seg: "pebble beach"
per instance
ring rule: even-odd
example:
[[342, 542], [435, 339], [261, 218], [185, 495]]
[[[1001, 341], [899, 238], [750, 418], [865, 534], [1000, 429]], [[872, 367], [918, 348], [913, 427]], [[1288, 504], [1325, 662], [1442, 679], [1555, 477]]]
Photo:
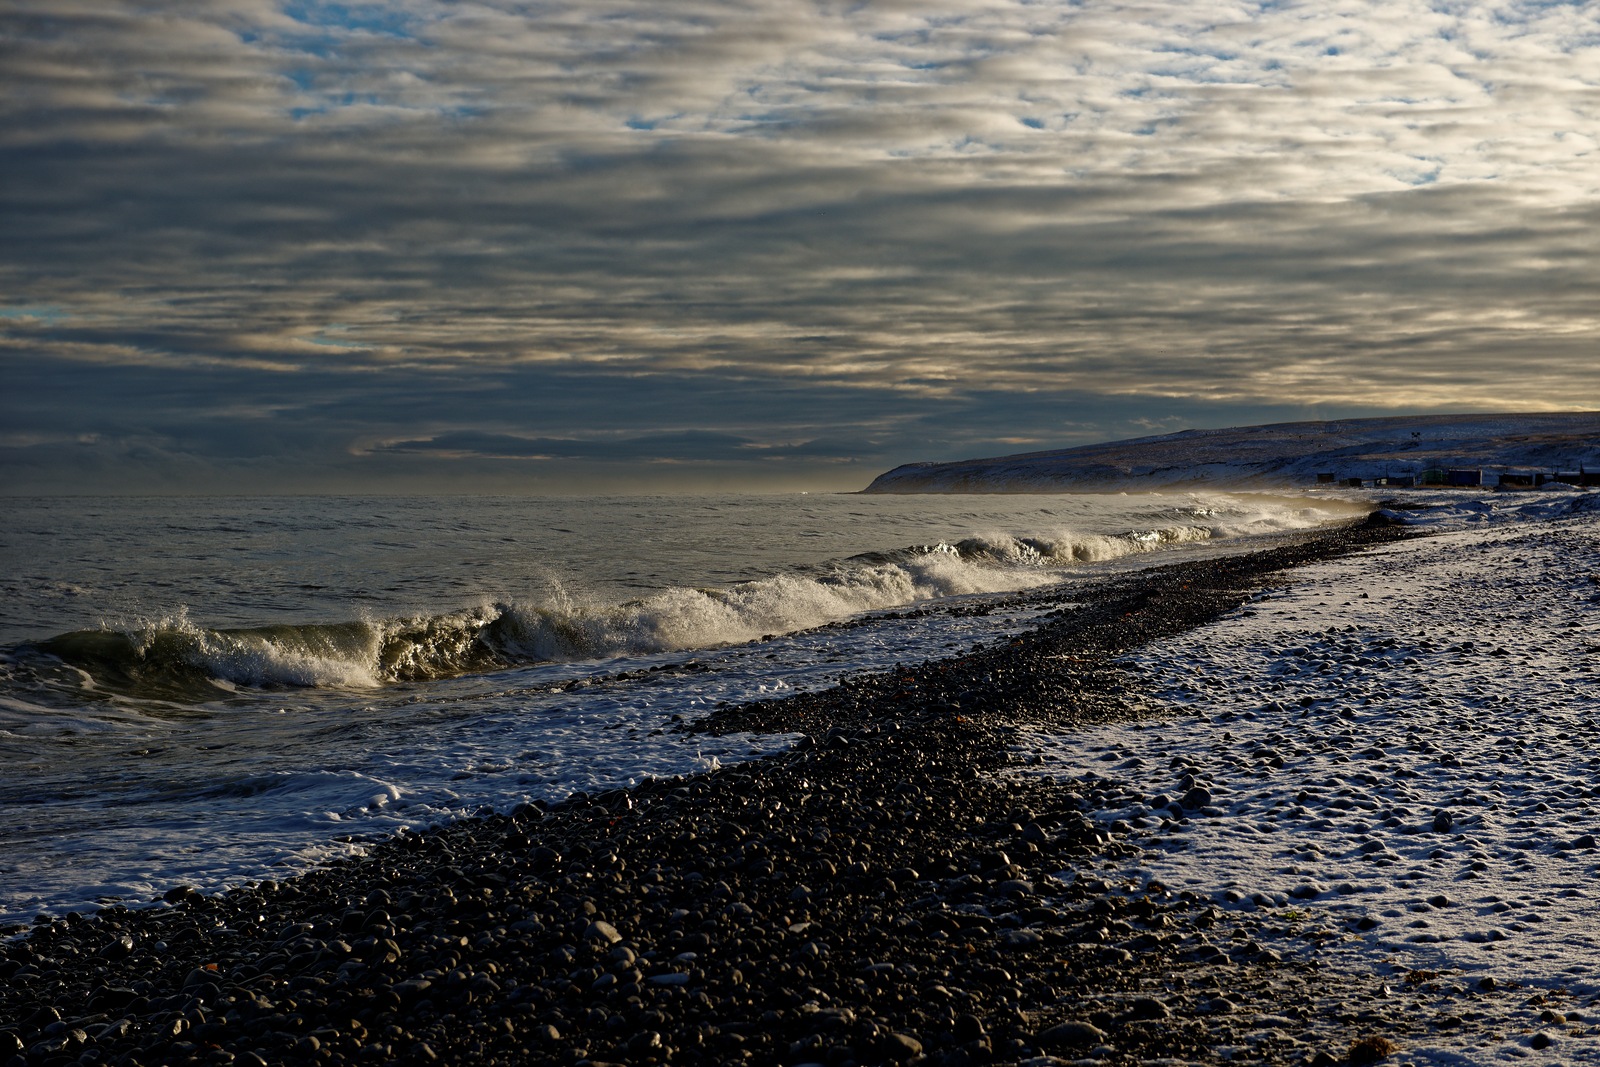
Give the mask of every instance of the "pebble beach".
[[[1253, 553], [1179, 563], [1061, 589], [1007, 595], [1048, 610], [1035, 627], [999, 643], [776, 700], [724, 705], [683, 730], [801, 735], [790, 749], [764, 759], [392, 837], [361, 855], [283, 882], [264, 882], [212, 895], [174, 886], [159, 906], [42, 918], [0, 943], [0, 1063], [319, 1063], [934, 1064], [1482, 1062], [1484, 1047], [1545, 1062], [1587, 1062], [1589, 994], [1522, 969], [1403, 957], [1367, 936], [1394, 928], [1391, 901], [1334, 913], [1343, 868], [1331, 861], [1290, 876], [1229, 869], [1225, 805], [1240, 787], [1182, 745], [1268, 743], [1235, 730], [1270, 704], [1335, 714], [1353, 680], [1311, 677], [1306, 692], [1189, 694], [1197, 656], [1259, 654], [1212, 634], [1327, 569], [1435, 541], [1382, 517]], [[1398, 818], [1470, 870], [1472, 848], [1448, 841], [1477, 814], [1419, 795]], [[1313, 758], [1284, 744], [1260, 763]], [[1430, 884], [1417, 892], [1493, 907]]]

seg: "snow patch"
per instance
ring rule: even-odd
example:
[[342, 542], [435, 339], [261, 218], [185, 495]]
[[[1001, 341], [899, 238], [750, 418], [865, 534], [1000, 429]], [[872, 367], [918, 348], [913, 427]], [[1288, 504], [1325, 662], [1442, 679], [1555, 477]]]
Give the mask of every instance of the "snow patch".
[[[1127, 822], [1145, 853], [1121, 874], [1130, 883], [1196, 892], [1229, 909], [1265, 909], [1332, 932], [1314, 951], [1323, 964], [1402, 980], [1419, 971], [1472, 988], [1487, 977], [1590, 1000], [1600, 993], [1600, 525], [1596, 508], [1501, 507], [1464, 501], [1429, 516], [1440, 534], [1305, 568], [1216, 623], [1133, 656], [1128, 662], [1172, 715], [1062, 736], [1030, 735], [1045, 772], [1118, 787], [1130, 803], [1101, 817]], [[1547, 1060], [1510, 1039], [1474, 1062]], [[1414, 1063], [1450, 1063], [1456, 1051], [1408, 1048]]]

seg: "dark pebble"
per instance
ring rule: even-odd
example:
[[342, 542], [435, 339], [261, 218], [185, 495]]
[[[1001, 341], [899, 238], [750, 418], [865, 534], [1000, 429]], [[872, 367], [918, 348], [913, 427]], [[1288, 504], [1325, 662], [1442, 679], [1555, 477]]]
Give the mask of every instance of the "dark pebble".
[[1051, 1027], [1039, 1034], [1036, 1041], [1045, 1048], [1073, 1048], [1099, 1044], [1107, 1039], [1107, 1033], [1087, 1021], [1067, 1021]]
[[[1101, 814], [1107, 795], [1083, 783], [1004, 774], [1019, 726], [1059, 732], [1145, 713], [1123, 697], [1138, 686], [1122, 664], [1126, 652], [1205, 623], [1241, 605], [1283, 568], [1394, 539], [1396, 532], [1359, 527], [1290, 540], [1264, 553], [1199, 560], [1011, 598], [1042, 613], [1035, 627], [1001, 643], [780, 700], [730, 705], [675, 730], [801, 732], [820, 742], [756, 762], [477, 818], [375, 844], [363, 857], [283, 881], [211, 895], [178, 886], [162, 906], [42, 922], [0, 943], [0, 1060], [126, 1064], [280, 1063], [645, 1064], [918, 1063], [948, 1067], [1027, 1061], [1042, 1048], [1077, 1054], [1109, 1042], [1126, 1062], [1205, 1059], [1214, 1044], [1245, 1045], [1243, 1021], [1315, 1002], [1302, 1031], [1275, 1030], [1284, 1050], [1341, 1024], [1319, 1006], [1330, 996], [1359, 1000], [1351, 983], [1273, 959], [1257, 920], [1180, 894], [1135, 892], [1097, 873], [1136, 852]], [[1211, 805], [1210, 790], [1192, 781], [1180, 796], [1194, 810]], [[1212, 952], [1189, 952], [1202, 919]], [[1224, 993], [1237, 1012], [1208, 1011]]]

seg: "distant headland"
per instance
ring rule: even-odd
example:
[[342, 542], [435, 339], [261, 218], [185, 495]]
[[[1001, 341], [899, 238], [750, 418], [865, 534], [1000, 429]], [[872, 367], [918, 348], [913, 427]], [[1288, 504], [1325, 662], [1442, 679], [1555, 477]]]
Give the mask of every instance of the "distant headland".
[[1188, 430], [1164, 435], [1000, 457], [902, 465], [877, 477], [863, 493], [1009, 493], [1150, 491], [1201, 488], [1261, 490], [1337, 486], [1402, 487], [1428, 485], [1530, 488], [1555, 482], [1600, 486], [1600, 412], [1436, 415], [1284, 423], [1226, 429]]

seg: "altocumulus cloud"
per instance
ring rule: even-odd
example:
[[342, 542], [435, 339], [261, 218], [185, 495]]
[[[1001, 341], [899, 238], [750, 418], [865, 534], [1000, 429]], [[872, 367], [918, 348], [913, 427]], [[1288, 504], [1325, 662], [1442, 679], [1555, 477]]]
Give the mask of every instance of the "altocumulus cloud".
[[1057, 445], [1182, 422], [1401, 409], [1548, 409], [1593, 406], [1600, 275], [1592, 236], [1600, 222], [1600, 4], [1586, 3], [957, 3], [329, 3], [238, 0], [163, 5], [12, 0], [0, 14], [0, 350], [9, 369], [0, 460], [22, 488], [166, 469], [171, 478], [324, 471], [335, 482], [453, 464], [489, 478], [508, 461], [552, 471], [654, 458], [861, 482], [862, 464]]

